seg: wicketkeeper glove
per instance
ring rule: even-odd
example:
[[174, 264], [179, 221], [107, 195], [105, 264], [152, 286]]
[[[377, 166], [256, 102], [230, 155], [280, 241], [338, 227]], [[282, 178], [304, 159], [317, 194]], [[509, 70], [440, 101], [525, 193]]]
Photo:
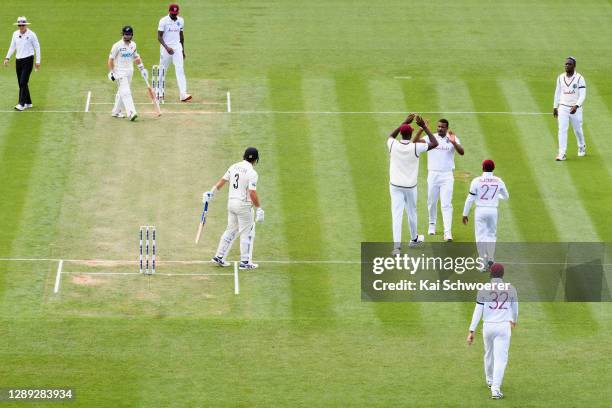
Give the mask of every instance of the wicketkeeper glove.
[[116, 76], [115, 78], [113, 71], [110, 71], [108, 75], [109, 80], [114, 81], [116, 80]]
[[257, 207], [256, 212], [255, 222], [259, 223], [264, 221], [264, 211], [262, 208], [258, 208]]

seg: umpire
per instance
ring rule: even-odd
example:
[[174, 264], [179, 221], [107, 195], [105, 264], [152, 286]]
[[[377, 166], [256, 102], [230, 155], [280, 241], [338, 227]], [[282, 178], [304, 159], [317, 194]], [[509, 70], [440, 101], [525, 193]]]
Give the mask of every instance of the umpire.
[[[34, 65], [37, 70], [40, 68], [40, 61], [41, 57], [38, 39], [35, 33], [26, 27], [30, 24], [24, 16], [20, 16], [14, 25], [18, 26], [18, 30], [13, 33], [11, 44], [3, 64], [7, 67], [11, 56], [16, 50], [16, 70], [19, 87], [19, 101], [15, 108], [16, 110], [21, 111], [32, 107], [32, 103], [30, 95], [28, 83]], [[34, 64], [34, 55], [36, 52], [36, 63]]]

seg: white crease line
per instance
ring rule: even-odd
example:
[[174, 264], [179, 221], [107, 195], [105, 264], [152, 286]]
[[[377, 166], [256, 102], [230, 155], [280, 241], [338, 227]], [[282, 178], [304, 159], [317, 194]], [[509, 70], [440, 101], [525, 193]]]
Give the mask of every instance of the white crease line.
[[234, 264], [234, 291], [235, 295], [238, 295], [240, 292], [239, 287], [238, 268], [238, 262], [235, 261]]
[[[65, 271], [60, 274], [85, 275], [94, 275], [111, 276], [115, 275], [119, 276], [134, 275], [142, 275], [138, 272], [98, 272], [76, 271]], [[146, 275], [147, 276], [155, 276], [155, 275], [172, 277], [170, 276], [233, 276], [233, 273], [159, 273], [155, 272], [157, 273]]]
[[60, 260], [58, 264], [54, 289], [54, 293], [58, 293], [59, 292], [61, 277], [62, 272], [63, 260]]
[[86, 100], [85, 111], [86, 113], [89, 112], [90, 103], [91, 99], [91, 96], [92, 92], [90, 91], [88, 91]]
[[62, 272], [62, 274], [66, 274], [85, 275], [104, 275], [108, 276], [117, 275], [140, 275], [140, 273], [138, 272], [92, 272], [70, 271], [64, 271], [66, 272]]
[[231, 113], [231, 98], [229, 90], [227, 93], [227, 112], [230, 113]]

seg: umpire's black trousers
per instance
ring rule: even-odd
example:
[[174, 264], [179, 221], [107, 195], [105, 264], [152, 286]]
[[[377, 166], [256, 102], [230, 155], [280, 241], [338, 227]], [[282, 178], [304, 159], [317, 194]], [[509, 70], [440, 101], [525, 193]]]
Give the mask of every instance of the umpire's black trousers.
[[20, 59], [16, 59], [16, 70], [19, 87], [19, 104], [23, 106], [27, 104], [32, 104], [28, 84], [29, 80], [34, 64], [34, 55]]

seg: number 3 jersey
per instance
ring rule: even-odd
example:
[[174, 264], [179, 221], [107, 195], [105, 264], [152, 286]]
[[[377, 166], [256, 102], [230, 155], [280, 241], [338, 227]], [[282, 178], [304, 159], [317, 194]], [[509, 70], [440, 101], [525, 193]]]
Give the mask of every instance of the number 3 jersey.
[[474, 332], [481, 318], [486, 323], [490, 323], [517, 322], [518, 316], [518, 300], [516, 290], [513, 285], [504, 284], [503, 280], [499, 278], [493, 278], [490, 283], [499, 285], [500, 290], [483, 290], [478, 292], [476, 304], [469, 330]]
[[474, 178], [470, 186], [468, 198], [467, 198], [463, 215], [467, 215], [473, 203], [476, 202], [476, 207], [492, 207], [497, 208], [499, 199], [509, 199], [509, 194], [505, 185], [501, 178], [494, 176], [492, 172], [484, 172], [482, 176]]
[[223, 177], [229, 184], [229, 190], [228, 199], [236, 199], [247, 203], [251, 203], [250, 195], [249, 195], [248, 190], [256, 190], [256, 187], [258, 179], [258, 175], [253, 166], [250, 162], [243, 160], [243, 161], [233, 164], [227, 171]]

